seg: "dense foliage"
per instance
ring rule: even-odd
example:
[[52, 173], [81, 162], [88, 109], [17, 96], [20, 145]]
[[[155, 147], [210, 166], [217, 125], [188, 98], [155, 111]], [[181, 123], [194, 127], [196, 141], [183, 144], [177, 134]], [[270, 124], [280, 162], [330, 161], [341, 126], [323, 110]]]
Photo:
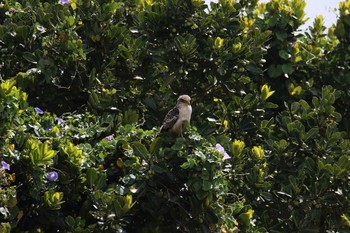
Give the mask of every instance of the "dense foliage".
[[[6, 0], [0, 3], [0, 203], [0, 232], [230, 232], [350, 232], [350, 160], [350, 101], [349, 86], [350, 1], [340, 2], [337, 23], [326, 31], [321, 15], [305, 33], [298, 28], [306, 22], [303, 0], [273, 0], [269, 2], [221, 0], [208, 6], [201, 0], [151, 0], [123, 1], [101, 0], [20, 1]], [[183, 137], [158, 132], [162, 119], [181, 93], [192, 96], [193, 113], [191, 123]]]

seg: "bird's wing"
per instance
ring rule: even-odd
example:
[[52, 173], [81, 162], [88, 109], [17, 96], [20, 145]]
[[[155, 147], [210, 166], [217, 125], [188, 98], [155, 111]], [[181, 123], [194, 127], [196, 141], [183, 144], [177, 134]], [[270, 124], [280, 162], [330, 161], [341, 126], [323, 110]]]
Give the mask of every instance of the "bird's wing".
[[179, 111], [177, 107], [175, 107], [169, 111], [165, 117], [165, 118], [161, 127], [161, 132], [165, 130], [171, 129], [174, 124], [175, 124], [179, 117]]

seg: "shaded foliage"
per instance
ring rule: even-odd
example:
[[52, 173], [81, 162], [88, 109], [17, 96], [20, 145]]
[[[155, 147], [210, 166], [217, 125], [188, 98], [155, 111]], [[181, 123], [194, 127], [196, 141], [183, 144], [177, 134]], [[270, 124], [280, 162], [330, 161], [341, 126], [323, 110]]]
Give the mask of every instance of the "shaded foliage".
[[[338, 22], [325, 33], [322, 16], [318, 16], [306, 33], [297, 30], [305, 22], [304, 1], [298, 0], [267, 2], [221, 0], [208, 6], [201, 1], [164, 0], [111, 1], [97, 0], [45, 1], [25, 0], [0, 3], [0, 79], [0, 147], [0, 202], [0, 232], [245, 232], [348, 232], [350, 224], [349, 191], [349, 136], [348, 52], [350, 1], [340, 2]], [[182, 138], [158, 133], [160, 122], [181, 93], [191, 95], [193, 111], [191, 124]]]

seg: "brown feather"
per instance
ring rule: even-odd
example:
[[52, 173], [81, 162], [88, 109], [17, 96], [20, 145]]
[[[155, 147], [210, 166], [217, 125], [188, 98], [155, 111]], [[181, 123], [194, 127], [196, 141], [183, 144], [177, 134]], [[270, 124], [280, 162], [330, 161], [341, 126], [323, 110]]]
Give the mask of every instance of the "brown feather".
[[179, 109], [176, 107], [175, 107], [169, 111], [166, 115], [160, 130], [161, 130], [161, 132], [171, 129], [178, 119], [179, 115]]

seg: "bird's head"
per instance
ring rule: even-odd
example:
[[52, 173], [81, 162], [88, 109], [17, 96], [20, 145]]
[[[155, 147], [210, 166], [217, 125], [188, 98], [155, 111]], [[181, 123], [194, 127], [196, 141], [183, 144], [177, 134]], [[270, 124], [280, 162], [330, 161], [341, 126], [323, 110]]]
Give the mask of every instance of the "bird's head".
[[181, 104], [182, 105], [184, 104], [191, 105], [191, 97], [187, 95], [181, 95], [177, 100], [177, 104]]

